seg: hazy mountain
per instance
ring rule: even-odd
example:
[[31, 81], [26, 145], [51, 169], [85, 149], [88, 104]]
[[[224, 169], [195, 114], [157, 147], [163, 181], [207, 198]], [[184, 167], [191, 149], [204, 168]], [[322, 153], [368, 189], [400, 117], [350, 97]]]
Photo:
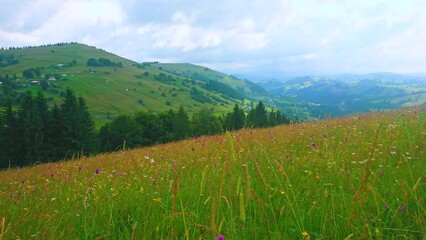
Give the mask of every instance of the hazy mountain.
[[332, 76], [309, 76], [293, 78], [288, 80], [271, 80], [258, 82], [258, 84], [274, 94], [293, 98], [296, 100], [309, 103], [312, 107], [310, 111], [312, 115], [321, 117], [329, 115], [343, 115], [358, 112], [364, 112], [413, 106], [426, 103], [426, 76], [422, 75], [408, 75], [389, 73], [374, 73], [364, 75], [348, 74], [344, 74]]

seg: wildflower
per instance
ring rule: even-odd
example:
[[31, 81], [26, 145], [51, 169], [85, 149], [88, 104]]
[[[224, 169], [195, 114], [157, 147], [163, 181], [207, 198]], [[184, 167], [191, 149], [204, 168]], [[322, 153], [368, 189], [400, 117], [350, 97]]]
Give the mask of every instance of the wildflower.
[[54, 177], [54, 173], [51, 173], [50, 176], [53, 177]]
[[99, 170], [98, 167], [95, 171], [96, 174], [99, 174]]
[[191, 135], [191, 138], [195, 138], [195, 134], [193, 132]]
[[316, 144], [314, 143], [312, 143], [312, 147], [315, 148], [316, 148]]
[[80, 165], [78, 168], [78, 171], [81, 171], [82, 169]]
[[215, 240], [224, 240], [225, 239], [224, 236], [220, 235], [218, 236], [217, 236]]
[[405, 212], [406, 208], [404, 205], [400, 205], [399, 208], [400, 213], [401, 212]]
[[386, 203], [383, 207], [385, 210], [389, 209], [389, 207]]
[[305, 231], [303, 233], [302, 231], [302, 235], [305, 237], [308, 237], [309, 235], [309, 233]]

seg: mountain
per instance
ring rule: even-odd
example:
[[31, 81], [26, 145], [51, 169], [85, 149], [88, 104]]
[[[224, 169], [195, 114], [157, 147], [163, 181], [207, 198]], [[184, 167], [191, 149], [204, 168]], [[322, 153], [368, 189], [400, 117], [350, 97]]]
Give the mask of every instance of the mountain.
[[374, 74], [360, 75], [348, 74], [322, 77], [310, 76], [294, 78], [290, 80], [282, 81], [277, 80], [261, 82], [257, 83], [272, 93], [292, 98], [296, 100], [310, 105], [309, 111], [311, 115], [319, 117], [345, 115], [360, 112], [365, 112], [414, 106], [426, 103], [426, 77], [421, 75], [406, 75], [390, 73], [372, 73]]
[[132, 113], [143, 110], [157, 112], [176, 109], [182, 104], [188, 112], [193, 112], [203, 107], [214, 107], [217, 112], [224, 112], [230, 110], [235, 103], [251, 97], [266, 94], [266, 90], [254, 83], [203, 67], [190, 64], [170, 64], [154, 62], [139, 63], [116, 55], [95, 47], [77, 43], [65, 43], [43, 46], [0, 50], [0, 74], [3, 78], [0, 89], [0, 105], [4, 104], [7, 94], [11, 89], [19, 94], [27, 91], [38, 92], [41, 88], [51, 104], [61, 102], [61, 97], [68, 87], [85, 98], [94, 119], [98, 125], [119, 114]]

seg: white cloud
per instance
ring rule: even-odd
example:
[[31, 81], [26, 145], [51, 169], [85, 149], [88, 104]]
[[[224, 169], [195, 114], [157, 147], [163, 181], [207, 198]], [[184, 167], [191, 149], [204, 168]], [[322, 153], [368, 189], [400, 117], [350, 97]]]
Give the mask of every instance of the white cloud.
[[94, 45], [138, 61], [149, 59], [160, 59], [178, 62], [200, 62], [233, 72], [244, 71], [271, 72], [277, 73], [289, 71], [303, 73], [315, 72], [370, 71], [425, 71], [426, 61], [424, 56], [426, 36], [426, 5], [420, 0], [410, 0], [404, 1], [392, 0], [380, 2], [365, 0], [354, 1], [346, 0], [309, 0], [299, 1], [289, 0], [253, 1], [235, 0], [225, 1], [219, 4], [212, 0], [201, 1], [187, 0], [160, 0], [156, 1], [140, 0], [121, 1], [117, 0], [66, 0], [62, 1], [50, 0], [1, 0], [5, 2], [0, 10], [0, 46], [23, 46], [68, 41], [76, 41]]

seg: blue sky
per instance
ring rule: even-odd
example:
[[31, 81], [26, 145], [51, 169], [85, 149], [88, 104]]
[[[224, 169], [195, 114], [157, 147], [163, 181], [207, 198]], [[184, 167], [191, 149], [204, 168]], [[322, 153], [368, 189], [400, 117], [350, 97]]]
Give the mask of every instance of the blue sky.
[[412, 73], [426, 73], [426, 8], [426, 0], [230, 0], [223, 1], [167, 0], [92, 0], [0, 0], [0, 47], [37, 45], [60, 42], [79, 42], [96, 46], [136, 61], [187, 62], [203, 65], [232, 74], [239, 74], [269, 78], [278, 78], [290, 75], [385, 72]]

